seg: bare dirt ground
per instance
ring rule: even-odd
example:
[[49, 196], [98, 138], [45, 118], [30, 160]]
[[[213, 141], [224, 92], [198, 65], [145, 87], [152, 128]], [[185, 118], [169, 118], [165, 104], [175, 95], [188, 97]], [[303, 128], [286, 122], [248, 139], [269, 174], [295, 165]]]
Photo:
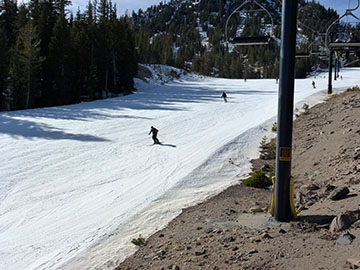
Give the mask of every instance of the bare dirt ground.
[[[115, 270], [150, 269], [158, 270], [165, 269], [179, 270], [200, 269], [205, 270], [230, 269], [357, 269], [360, 265], [360, 90], [330, 96], [326, 102], [317, 105], [310, 109], [309, 113], [303, 113], [294, 121], [293, 142], [292, 173], [295, 179], [294, 198], [298, 218], [288, 223], [281, 223], [271, 220], [268, 211], [270, 206], [272, 194], [270, 190], [250, 188], [241, 184], [242, 180], [236, 185], [229, 188], [218, 195], [198, 205], [186, 209], [165, 228], [146, 239], [145, 245], [141, 246], [135, 253], [119, 265]], [[264, 162], [258, 160], [253, 163], [255, 170]], [[338, 196], [333, 194], [340, 189]]]

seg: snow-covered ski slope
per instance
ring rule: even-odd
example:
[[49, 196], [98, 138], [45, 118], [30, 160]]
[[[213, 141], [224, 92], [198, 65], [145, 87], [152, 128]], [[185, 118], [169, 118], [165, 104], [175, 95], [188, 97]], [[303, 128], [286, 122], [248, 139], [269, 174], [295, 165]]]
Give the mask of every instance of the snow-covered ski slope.
[[[130, 240], [140, 234], [145, 237], [163, 227], [185, 207], [194, 204], [234, 183], [250, 170], [249, 159], [256, 157], [260, 140], [264, 136], [275, 136], [270, 130], [277, 113], [278, 87], [274, 79], [240, 80], [209, 78], [188, 74], [177, 80], [162, 83], [156, 78], [148, 82], [136, 81], [137, 92], [132, 95], [68, 106], [0, 113], [0, 269], [12, 270], [25, 269], [110, 269], [136, 249]], [[304, 102], [311, 105], [324, 99], [326, 95], [327, 75], [323, 74], [315, 78], [296, 80], [295, 101], [300, 109]], [[342, 69], [343, 80], [334, 81], [334, 92], [339, 91], [360, 83], [360, 68]], [[148, 134], [151, 124], [159, 129], [159, 138], [164, 145], [152, 145], [152, 139]], [[220, 94], [225, 90], [228, 95], [228, 102], [224, 103]], [[316, 89], [312, 89], [311, 80], [316, 80]]]

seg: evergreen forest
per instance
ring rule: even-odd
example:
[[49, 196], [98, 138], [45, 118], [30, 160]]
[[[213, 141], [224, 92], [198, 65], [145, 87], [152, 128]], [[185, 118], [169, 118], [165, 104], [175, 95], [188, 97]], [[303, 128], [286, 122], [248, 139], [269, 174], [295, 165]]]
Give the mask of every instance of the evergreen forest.
[[48, 0], [44, 1], [32, 0], [26, 5], [17, 6], [16, 0], [1, 0], [0, 19], [0, 98], [1, 110], [14, 110], [63, 105], [76, 103], [86, 100], [93, 100], [131, 92], [134, 84], [133, 79], [137, 72], [137, 59], [136, 55], [134, 29], [128, 18], [124, 17], [118, 18], [116, 14], [116, 6], [106, 0], [89, 2], [86, 11], [82, 13], [78, 11], [74, 16], [67, 8], [71, 2], [64, 0]]

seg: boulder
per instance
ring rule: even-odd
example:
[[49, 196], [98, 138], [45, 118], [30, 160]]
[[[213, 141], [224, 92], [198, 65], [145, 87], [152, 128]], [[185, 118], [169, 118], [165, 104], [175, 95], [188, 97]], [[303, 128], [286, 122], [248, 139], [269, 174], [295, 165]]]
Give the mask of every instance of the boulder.
[[356, 160], [360, 159], [360, 147], [359, 147], [355, 149], [353, 153], [353, 157], [355, 161]]
[[351, 218], [349, 215], [345, 214], [339, 214], [339, 215], [335, 217], [332, 221], [330, 225], [330, 232], [333, 233], [341, 231], [347, 229], [351, 226], [352, 222], [351, 223]]
[[329, 198], [332, 200], [339, 200], [343, 198], [350, 192], [348, 188], [346, 187], [338, 187], [336, 188], [330, 193]]
[[336, 244], [339, 245], [350, 245], [353, 241], [355, 238], [356, 237], [348, 232], [345, 232], [337, 239]]
[[360, 268], [360, 257], [358, 258], [351, 258], [347, 259], [347, 264], [348, 264], [354, 269]]

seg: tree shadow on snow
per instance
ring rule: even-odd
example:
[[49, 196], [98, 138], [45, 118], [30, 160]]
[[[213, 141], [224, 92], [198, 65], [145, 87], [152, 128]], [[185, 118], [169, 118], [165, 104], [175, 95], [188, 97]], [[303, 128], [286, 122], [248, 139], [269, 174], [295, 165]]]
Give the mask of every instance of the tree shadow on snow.
[[146, 110], [177, 111], [185, 111], [189, 109], [183, 104], [190, 103], [215, 103], [222, 102], [221, 94], [224, 91], [228, 92], [230, 100], [232, 95], [256, 96], [269, 95], [277, 95], [277, 91], [271, 90], [250, 89], [241, 85], [239, 87], [228, 89], [228, 85], [219, 83], [217, 84], [211, 83], [203, 85], [198, 83], [181, 82], [177, 82], [166, 85], [152, 85], [152, 89], [141, 90], [130, 95], [70, 105], [8, 112], [3, 113], [10, 117], [38, 117], [52, 119], [90, 121], [96, 119], [107, 119], [122, 118], [131, 121], [138, 120], [152, 120], [151, 118], [133, 115], [129, 110]]
[[8, 117], [0, 117], [0, 134], [7, 134], [15, 138], [28, 138], [30, 139], [39, 138], [51, 140], [59, 140], [63, 139], [66, 140], [70, 140], [100, 142], [110, 141], [110, 140], [103, 138], [87, 134], [74, 134], [68, 133], [58, 128], [52, 127], [48, 125], [26, 120], [21, 120]]

